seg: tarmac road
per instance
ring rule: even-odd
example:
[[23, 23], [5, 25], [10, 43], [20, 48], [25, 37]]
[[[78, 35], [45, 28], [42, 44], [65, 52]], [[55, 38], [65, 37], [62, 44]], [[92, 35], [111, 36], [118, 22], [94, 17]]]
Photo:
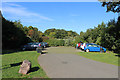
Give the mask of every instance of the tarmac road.
[[82, 57], [73, 53], [77, 52], [79, 51], [74, 48], [70, 47], [51, 47], [44, 51], [48, 52], [44, 55], [40, 55], [38, 59], [38, 61], [41, 66], [44, 70], [49, 78], [118, 78], [118, 66], [113, 65], [100, 62], [95, 61]]

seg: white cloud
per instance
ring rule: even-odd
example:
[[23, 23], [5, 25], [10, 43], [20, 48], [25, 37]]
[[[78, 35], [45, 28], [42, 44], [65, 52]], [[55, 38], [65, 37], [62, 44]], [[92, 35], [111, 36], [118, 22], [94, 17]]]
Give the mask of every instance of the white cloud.
[[53, 21], [54, 20], [48, 17], [44, 16], [43, 16], [37, 13], [33, 12], [27, 10], [27, 8], [23, 7], [20, 5], [8, 3], [4, 3], [2, 7], [2, 12], [4, 13], [8, 13], [12, 15], [26, 18], [32, 17], [31, 18], [35, 17], [35, 18], [49, 21]]

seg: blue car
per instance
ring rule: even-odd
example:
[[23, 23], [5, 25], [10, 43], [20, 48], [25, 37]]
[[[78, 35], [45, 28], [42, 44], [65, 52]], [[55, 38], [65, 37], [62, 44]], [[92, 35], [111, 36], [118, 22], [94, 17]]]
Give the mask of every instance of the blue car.
[[103, 51], [101, 52], [106, 52], [106, 49], [105, 48], [93, 43], [87, 43], [84, 48], [84, 51], [88, 52], [93, 51], [94, 52], [98, 52]]

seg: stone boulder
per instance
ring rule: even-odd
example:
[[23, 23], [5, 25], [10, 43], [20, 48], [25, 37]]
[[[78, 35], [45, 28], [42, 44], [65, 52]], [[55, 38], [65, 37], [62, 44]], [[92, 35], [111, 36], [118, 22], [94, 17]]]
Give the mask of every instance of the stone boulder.
[[31, 67], [31, 62], [27, 60], [24, 60], [20, 68], [19, 73], [23, 74], [27, 74]]

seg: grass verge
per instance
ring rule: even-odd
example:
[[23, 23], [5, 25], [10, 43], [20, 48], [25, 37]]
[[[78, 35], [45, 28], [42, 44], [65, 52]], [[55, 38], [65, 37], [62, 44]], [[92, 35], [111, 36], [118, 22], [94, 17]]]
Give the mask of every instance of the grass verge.
[[112, 52], [101, 53], [99, 52], [78, 52], [80, 53], [76, 53], [79, 55], [89, 59], [97, 61], [106, 63], [111, 64], [118, 66], [118, 58], [120, 57], [116, 56], [118, 55]]
[[[2, 57], [2, 78], [48, 78], [46, 74], [43, 70], [38, 63], [38, 57], [40, 54], [35, 51], [23, 51], [21, 52], [17, 52], [1, 55]], [[18, 72], [20, 68], [21, 63], [23, 60], [27, 60], [26, 59], [30, 61], [31, 61], [32, 64], [30, 73], [29, 73], [26, 75], [19, 74]]]

